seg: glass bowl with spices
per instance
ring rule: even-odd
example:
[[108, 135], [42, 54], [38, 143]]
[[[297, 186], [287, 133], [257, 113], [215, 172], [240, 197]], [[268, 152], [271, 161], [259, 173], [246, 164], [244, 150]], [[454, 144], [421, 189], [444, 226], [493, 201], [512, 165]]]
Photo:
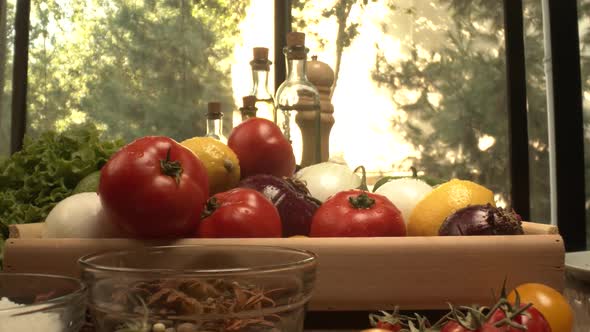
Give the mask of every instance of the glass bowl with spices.
[[84, 285], [77, 279], [62, 276], [41, 274], [15, 273], [0, 272], [0, 332], [27, 331], [62, 332], [79, 332], [85, 321], [85, 312], [86, 290]]
[[89, 293], [88, 306], [97, 332], [150, 331], [177, 332], [216, 331], [286, 331], [291, 332], [302, 331], [306, 305], [312, 294], [315, 280], [316, 256], [311, 252], [286, 248], [249, 245], [179, 245], [174, 246], [146, 247], [134, 250], [105, 252], [82, 257], [79, 262], [82, 269], [82, 280], [88, 285]]

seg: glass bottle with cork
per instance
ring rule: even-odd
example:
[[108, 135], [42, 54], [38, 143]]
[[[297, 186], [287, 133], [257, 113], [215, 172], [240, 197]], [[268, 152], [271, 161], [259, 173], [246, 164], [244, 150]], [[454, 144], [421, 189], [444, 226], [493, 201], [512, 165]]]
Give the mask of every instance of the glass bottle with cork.
[[225, 144], [227, 144], [227, 138], [223, 135], [222, 128], [223, 130], [222, 120], [223, 114], [221, 110], [221, 103], [216, 101], [208, 102], [207, 121], [207, 128], [206, 137], [211, 137], [220, 141]]
[[278, 88], [275, 99], [277, 111], [277, 123], [285, 136], [292, 144], [297, 163], [303, 167], [321, 162], [320, 125], [320, 98], [318, 90], [308, 79], [306, 75], [306, 65], [309, 49], [305, 47], [305, 34], [300, 32], [289, 32], [287, 36], [287, 46], [282, 50], [286, 57], [287, 71], [287, 78]]
[[252, 95], [248, 96], [246, 96], [242, 98], [243, 102], [243, 106], [239, 109], [242, 118], [242, 122], [254, 117], [257, 117], [257, 107], [255, 106], [256, 102], [256, 97]]
[[268, 48], [260, 47], [255, 47], [253, 50], [253, 59], [250, 63], [252, 71], [253, 87], [250, 95], [255, 96], [255, 106], [257, 109], [256, 117], [265, 118], [276, 123], [277, 119], [274, 99], [268, 88], [268, 79], [271, 62], [268, 58]]

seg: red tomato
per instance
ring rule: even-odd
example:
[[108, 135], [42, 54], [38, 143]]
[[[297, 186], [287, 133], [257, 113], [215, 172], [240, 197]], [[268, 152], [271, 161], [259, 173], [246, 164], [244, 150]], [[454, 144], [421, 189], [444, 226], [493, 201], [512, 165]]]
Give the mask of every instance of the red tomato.
[[338, 192], [322, 204], [313, 216], [311, 227], [310, 236], [315, 237], [366, 237], [389, 236], [406, 236], [406, 231], [405, 225], [401, 213], [391, 201], [384, 196], [356, 189]]
[[228, 145], [236, 154], [239, 160], [240, 165], [241, 177], [245, 178], [251, 175], [260, 174], [269, 174], [281, 177], [284, 176], [288, 177], [293, 175], [296, 166], [295, 159], [291, 145], [281, 132], [280, 128], [271, 121], [261, 118], [252, 118], [243, 122], [233, 129], [228, 140]]
[[496, 327], [494, 323], [488, 322], [484, 322], [480, 327], [471, 329], [463, 326], [457, 322], [452, 320], [446, 323], [439, 332], [509, 332], [511, 327], [506, 326]]
[[399, 332], [401, 330], [401, 326], [398, 324], [392, 324], [388, 322], [383, 322], [381, 321], [376, 323], [376, 328], [386, 330], [395, 332]]
[[473, 331], [468, 329], [467, 329], [459, 324], [457, 321], [451, 320], [444, 324], [440, 332], [462, 332]]
[[533, 303], [534, 307], [539, 310], [548, 322], [554, 332], [560, 332], [565, 331], [570, 332], [573, 328], [574, 322], [573, 311], [566, 298], [558, 291], [546, 285], [537, 283], [525, 283], [515, 288], [508, 296], [508, 300], [513, 303], [516, 301], [516, 292], [518, 292], [521, 303]]
[[401, 321], [407, 318], [400, 315], [397, 306], [392, 313], [382, 311], [378, 314], [369, 314], [369, 320], [375, 331], [388, 331], [399, 332], [402, 328]]
[[[528, 307], [523, 313], [519, 314], [512, 318], [512, 322], [524, 326], [526, 330], [511, 326], [507, 322], [503, 323], [501, 321], [507, 317], [507, 314], [501, 309], [496, 310], [493, 314], [486, 316], [485, 321], [479, 323], [472, 321], [473, 327], [468, 328], [463, 326], [456, 321], [452, 320], [448, 321], [439, 332], [518, 332], [522, 331], [533, 332], [552, 332], [547, 322], [541, 313], [533, 307]], [[516, 311], [515, 307], [512, 311]], [[499, 327], [495, 325], [499, 323]]]
[[[552, 331], [547, 320], [545, 318], [541, 312], [534, 307], [530, 306], [524, 313], [517, 316], [514, 320], [517, 323], [522, 325], [526, 327], [526, 332], [550, 332]], [[523, 331], [516, 328], [511, 328], [510, 332]]]
[[[507, 332], [511, 331], [512, 327], [506, 326], [497, 327], [493, 324], [487, 323], [486, 322], [483, 326], [476, 330], [474, 331], [479, 332]], [[518, 331], [522, 331], [524, 330], [520, 330]]]
[[114, 154], [101, 170], [98, 193], [106, 214], [118, 225], [133, 236], [155, 238], [167, 238], [188, 235], [197, 225], [209, 193], [207, 172], [201, 161], [189, 150], [170, 138], [159, 136], [148, 136], [133, 141]]
[[281, 219], [277, 210], [271, 202], [260, 193], [252, 189], [244, 188], [236, 188], [228, 191], [216, 194], [207, 202], [207, 206], [204, 213], [205, 218], [201, 220], [198, 230], [199, 236], [206, 238], [256, 238], [281, 237], [282, 233]]

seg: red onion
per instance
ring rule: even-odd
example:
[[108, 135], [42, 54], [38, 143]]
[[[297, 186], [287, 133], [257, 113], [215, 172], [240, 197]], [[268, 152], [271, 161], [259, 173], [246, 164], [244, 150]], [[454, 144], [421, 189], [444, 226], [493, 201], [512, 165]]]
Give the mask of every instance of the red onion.
[[318, 200], [312, 197], [303, 183], [290, 178], [281, 178], [276, 176], [265, 174], [258, 174], [246, 178], [240, 181], [239, 186], [253, 189], [258, 191], [271, 201], [277, 209], [281, 218], [283, 231], [283, 237], [287, 237], [297, 235], [303, 235], [308, 236], [310, 229], [312, 217], [317, 209], [321, 204]]
[[446, 218], [439, 230], [439, 235], [513, 235], [524, 234], [520, 216], [513, 211], [508, 211], [488, 204], [486, 205], [473, 205], [458, 210]]

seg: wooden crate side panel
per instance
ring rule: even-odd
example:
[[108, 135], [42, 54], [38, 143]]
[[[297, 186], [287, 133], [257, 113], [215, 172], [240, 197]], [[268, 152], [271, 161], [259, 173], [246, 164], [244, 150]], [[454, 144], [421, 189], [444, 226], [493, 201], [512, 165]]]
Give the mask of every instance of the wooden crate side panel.
[[316, 288], [309, 310], [362, 310], [391, 309], [398, 304], [404, 309], [446, 309], [448, 300], [455, 304], [490, 304], [492, 288], [498, 289], [506, 277], [510, 288], [524, 282], [541, 282], [562, 291], [564, 284], [564, 247], [560, 235], [527, 235], [522, 236], [369, 238], [335, 238], [327, 239], [299, 238], [277, 239], [188, 239], [170, 242], [157, 241], [145, 242], [123, 239], [8, 239], [5, 251], [5, 270], [16, 272], [38, 272], [79, 276], [77, 261], [82, 255], [102, 251], [135, 248], [146, 245], [195, 244], [248, 244], [282, 246], [309, 250], [317, 253], [319, 263]]
[[[9, 238], [41, 238], [44, 225], [44, 223], [19, 224], [9, 225]], [[544, 224], [532, 222], [522, 222], [522, 224], [525, 234], [530, 235], [554, 234], [558, 234], [558, 228], [553, 225]]]

